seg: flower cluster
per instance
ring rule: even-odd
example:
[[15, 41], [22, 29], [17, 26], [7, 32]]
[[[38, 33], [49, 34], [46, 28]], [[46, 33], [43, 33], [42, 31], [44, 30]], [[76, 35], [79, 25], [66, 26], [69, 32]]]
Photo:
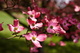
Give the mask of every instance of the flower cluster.
[[[28, 15], [28, 19], [27, 17], [26, 22], [28, 23], [27, 30], [26, 34], [22, 34], [22, 37], [26, 37], [24, 38], [28, 41], [32, 41], [30, 42], [31, 44], [32, 45], [30, 49], [31, 53], [36, 52], [38, 52], [37, 48], [38, 50], [38, 48], [42, 48], [42, 45], [40, 43], [44, 41], [49, 37], [50, 38], [54, 38], [52, 37], [56, 34], [58, 34], [58, 36], [62, 36], [68, 38], [66, 39], [70, 39], [75, 43], [77, 43], [80, 38], [79, 34], [80, 32], [80, 23], [78, 19], [73, 16], [73, 14], [69, 14], [65, 16], [61, 17], [63, 16], [57, 16], [53, 15], [51, 11], [49, 9], [45, 8], [41, 8], [34, 4], [37, 4], [33, 1], [35, 0], [32, 0], [33, 4], [33, 6], [31, 9], [30, 6], [27, 12], [26, 11], [22, 11], [22, 13]], [[19, 20], [17, 19], [16, 18], [13, 22], [13, 26], [12, 24], [8, 24], [9, 30], [15, 33], [13, 34], [16, 35], [21, 32], [21, 31], [25, 29], [25, 27], [21, 26], [19, 26]], [[74, 8], [75, 6], [74, 10], [75, 12], [79, 12], [80, 11], [80, 7], [79, 7], [75, 5]], [[67, 44], [65, 42], [61, 41], [58, 43], [60, 46], [64, 46]], [[52, 41], [50, 41], [49, 45], [51, 46], [55, 46], [56, 44]], [[0, 31], [2, 31], [3, 30], [2, 25], [2, 23], [0, 23]], [[33, 46], [35, 47], [32, 47]]]

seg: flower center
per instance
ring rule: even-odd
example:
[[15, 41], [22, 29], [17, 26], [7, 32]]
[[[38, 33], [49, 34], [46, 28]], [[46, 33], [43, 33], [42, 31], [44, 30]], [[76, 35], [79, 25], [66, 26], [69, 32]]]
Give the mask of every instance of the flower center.
[[15, 30], [19, 29], [15, 27], [14, 30]]
[[30, 15], [30, 17], [33, 17], [33, 15]]
[[32, 41], [33, 39], [35, 42], [36, 38], [37, 37], [32, 37]]
[[33, 23], [32, 26], [35, 26]]
[[63, 24], [66, 25], [66, 23]]
[[53, 26], [50, 26], [51, 29], [53, 29]]

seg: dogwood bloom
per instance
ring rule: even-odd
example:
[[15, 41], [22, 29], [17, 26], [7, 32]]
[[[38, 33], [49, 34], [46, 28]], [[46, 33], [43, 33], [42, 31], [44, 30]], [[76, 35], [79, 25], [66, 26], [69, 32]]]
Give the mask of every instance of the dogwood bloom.
[[77, 26], [78, 29], [80, 29], [80, 23], [78, 23]]
[[75, 37], [73, 40], [74, 43], [77, 43], [79, 41], [79, 37]]
[[9, 29], [10, 31], [19, 33], [21, 31], [25, 29], [23, 26], [19, 26], [19, 20], [17, 19], [14, 20], [14, 25], [8, 24]]
[[34, 46], [35, 47], [31, 47], [30, 49], [30, 53], [38, 52], [38, 48]]
[[42, 27], [43, 25], [43, 23], [38, 23], [30, 25], [30, 28], [33, 29], [38, 29]]
[[62, 41], [60, 41], [59, 44], [61, 46], [66, 46], [66, 43]]
[[52, 20], [48, 23], [48, 25], [47, 32], [50, 33], [66, 33], [58, 23], [59, 22], [55, 19], [54, 19]]
[[24, 12], [22, 13], [24, 14], [28, 14], [30, 19], [34, 21], [37, 21], [36, 17], [37, 19], [40, 15], [40, 12], [37, 12], [34, 10], [31, 11], [26, 12], [28, 13]]
[[66, 21], [68, 20], [62, 20], [61, 23], [63, 27], [65, 30], [69, 30], [69, 26], [72, 25]]
[[43, 23], [42, 22], [38, 23], [35, 23], [37, 22], [30, 20], [32, 19], [27, 19], [27, 23], [29, 24], [31, 29], [38, 29], [42, 27], [43, 25]]
[[2, 25], [2, 23], [0, 23], [0, 31], [2, 31], [3, 30]]
[[33, 32], [23, 35], [27, 40], [31, 40], [33, 44], [37, 47], [42, 47], [39, 42], [40, 40], [40, 42], [44, 41], [47, 37], [47, 35], [46, 34], [42, 34], [36, 35], [38, 34], [34, 31], [31, 31]]
[[75, 11], [76, 12], [80, 11], [80, 7], [76, 5], [75, 6], [74, 12]]
[[50, 41], [49, 46], [56, 46], [56, 44], [54, 42]]
[[30, 19], [28, 19], [26, 20], [29, 25], [35, 24], [36, 22]]

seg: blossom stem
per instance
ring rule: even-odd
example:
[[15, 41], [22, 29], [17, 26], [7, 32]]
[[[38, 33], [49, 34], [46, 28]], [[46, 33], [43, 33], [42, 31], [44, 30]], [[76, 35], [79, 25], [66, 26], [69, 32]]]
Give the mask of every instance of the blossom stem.
[[13, 36], [6, 39], [11, 39], [16, 37], [20, 37], [22, 35], [17, 35]]

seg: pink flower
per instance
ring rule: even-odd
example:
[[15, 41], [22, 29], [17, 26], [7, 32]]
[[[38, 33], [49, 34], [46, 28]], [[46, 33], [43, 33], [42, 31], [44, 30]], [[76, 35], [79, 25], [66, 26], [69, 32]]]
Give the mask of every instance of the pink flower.
[[79, 41], [79, 37], [75, 37], [73, 40], [74, 43], [77, 43]]
[[2, 31], [3, 30], [2, 25], [2, 23], [0, 23], [0, 31]]
[[69, 24], [66, 20], [62, 20], [61, 25], [62, 23], [62, 25], [65, 30], [69, 30], [69, 26], [72, 24]]
[[47, 32], [50, 33], [57, 33], [57, 32], [59, 28], [59, 26], [51, 25], [49, 25], [47, 29]]
[[23, 26], [19, 26], [19, 20], [17, 19], [14, 20], [14, 25], [8, 24], [9, 30], [15, 32], [19, 33], [21, 31], [25, 29]]
[[40, 15], [40, 12], [37, 12], [34, 10], [31, 11], [26, 12], [28, 13], [24, 12], [22, 13], [27, 14], [28, 14], [30, 19], [34, 21], [37, 21], [36, 17], [37, 19]]
[[38, 23], [30, 25], [30, 28], [33, 29], [38, 29], [42, 27], [43, 25], [43, 23]]
[[23, 35], [27, 40], [31, 40], [33, 44], [37, 47], [42, 47], [39, 42], [40, 40], [40, 42], [44, 41], [47, 37], [47, 35], [45, 34], [39, 34], [37, 37], [37, 33], [35, 31], [31, 31], [33, 32]]
[[37, 22], [30, 20], [32, 19], [27, 19], [28, 24], [29, 24], [31, 29], [38, 29], [42, 27], [43, 25], [43, 23], [35, 23]]
[[80, 29], [80, 23], [78, 23], [77, 26], [78, 29]]
[[74, 12], [75, 11], [76, 12], [80, 11], [80, 7], [76, 5], [75, 6]]
[[69, 17], [68, 22], [70, 22], [71, 25], [76, 25], [77, 22], [78, 24], [78, 20], [74, 18], [71, 17], [73, 16]]
[[38, 52], [38, 48], [36, 47], [31, 47], [30, 49], [30, 53], [32, 53], [36, 52], [37, 53]]
[[30, 19], [28, 19], [26, 20], [29, 25], [35, 24], [36, 22]]
[[51, 41], [49, 44], [49, 46], [56, 46], [56, 44], [55, 43]]
[[66, 33], [58, 23], [56, 19], [52, 19], [54, 20], [51, 20], [48, 24], [47, 32], [50, 33]]
[[61, 41], [59, 43], [60, 46], [65, 46], [67, 44], [65, 42]]

